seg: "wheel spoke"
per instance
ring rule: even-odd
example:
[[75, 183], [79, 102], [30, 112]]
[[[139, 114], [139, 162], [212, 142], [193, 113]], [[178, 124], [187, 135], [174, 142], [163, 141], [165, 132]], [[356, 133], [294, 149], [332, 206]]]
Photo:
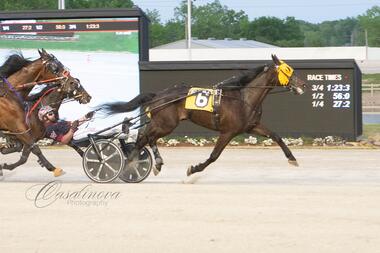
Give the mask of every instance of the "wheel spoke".
[[109, 165], [108, 163], [104, 163], [110, 170], [116, 174], [117, 170], [116, 170]]
[[99, 163], [101, 162], [97, 159], [90, 159], [86, 158], [86, 161], [89, 162]]
[[100, 173], [102, 170], [104, 166], [104, 164], [102, 163], [99, 168], [96, 175], [94, 176], [97, 178], [99, 178]]
[[128, 166], [128, 169], [133, 169], [136, 173], [138, 176], [139, 179], [141, 176], [140, 172], [139, 172], [135, 166]]
[[115, 156], [119, 154], [117, 150], [116, 149], [114, 153], [113, 153], [105, 159], [104, 160], [104, 161], [108, 161], [109, 160]]

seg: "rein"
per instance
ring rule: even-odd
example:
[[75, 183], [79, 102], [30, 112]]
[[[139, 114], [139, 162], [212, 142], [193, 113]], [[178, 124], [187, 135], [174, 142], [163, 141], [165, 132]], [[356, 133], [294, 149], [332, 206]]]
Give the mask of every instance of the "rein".
[[61, 81], [63, 79], [68, 78], [65, 76], [61, 76], [63, 77], [58, 77], [44, 80], [33, 82], [23, 84], [17, 87], [16, 90], [22, 90], [24, 89], [33, 87], [37, 85], [48, 84], [55, 84], [58, 82], [56, 81]]
[[[250, 87], [234, 86], [223, 86], [222, 89], [223, 91], [223, 88], [236, 88], [236, 90], [246, 89], [261, 88], [265, 89], [268, 88], [272, 88], [281, 87], [283, 86], [279, 86], [275, 85], [277, 86], [258, 86]], [[274, 91], [270, 91], [268, 94], [268, 95], [273, 94], [275, 94], [288, 92], [292, 91], [288, 88], [286, 90]], [[217, 88], [219, 86], [212, 86]]]
[[55, 89], [57, 88], [55, 87], [53, 88], [51, 88], [45, 92], [44, 93], [33, 105], [28, 111], [26, 115], [26, 119], [28, 119], [31, 115], [34, 110], [38, 107], [39, 103], [41, 103], [42, 99], [50, 93]]
[[[16, 87], [16, 90], [22, 90], [28, 88], [35, 87], [33, 86], [44, 84], [55, 83], [58, 81], [60, 81], [69, 77], [70, 73], [69, 71], [65, 69], [62, 73], [62, 76], [57, 77], [43, 80], [30, 82], [28, 83], [23, 84]], [[43, 69], [41, 69], [38, 74], [34, 80], [36, 80], [41, 76], [42, 70]], [[45, 64], [49, 61], [43, 61], [43, 66], [45, 66]]]

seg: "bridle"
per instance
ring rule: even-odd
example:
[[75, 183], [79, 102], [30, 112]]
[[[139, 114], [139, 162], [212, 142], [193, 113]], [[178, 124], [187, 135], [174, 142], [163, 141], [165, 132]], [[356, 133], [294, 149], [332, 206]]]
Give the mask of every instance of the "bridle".
[[[18, 86], [16, 90], [22, 90], [26, 88], [31, 88], [37, 85], [47, 84], [46, 85], [61, 83], [66, 83], [70, 77], [70, 73], [68, 69], [61, 63], [59, 62], [55, 56], [51, 55], [49, 55], [49, 59], [42, 60], [42, 64], [43, 66], [36, 77], [35, 77], [33, 82], [26, 83]], [[55, 75], [56, 77], [37, 81], [41, 76], [44, 71], [46, 71], [47, 68], [51, 73]]]
[[[79, 99], [85, 95], [82, 93], [76, 94], [79, 88], [81, 88], [80, 81], [71, 77], [69, 69], [64, 66], [53, 54], [49, 54], [47, 59], [42, 59], [42, 63], [44, 67], [42, 68], [37, 76], [33, 82], [27, 83], [22, 85], [22, 87], [33, 87], [37, 85], [41, 85], [44, 84], [50, 86], [58, 86], [57, 88], [58, 92], [66, 91], [66, 94], [64, 103], [72, 101]], [[36, 81], [38, 79], [46, 69], [57, 77]], [[76, 87], [70, 92], [71, 87], [67, 86], [71, 84], [71, 79], [75, 80]], [[70, 93], [73, 93], [71, 98], [69, 99]]]
[[[276, 81], [275, 85], [262, 85], [252, 86], [246, 87], [248, 86], [230, 85], [222, 85], [236, 78], [236, 76], [233, 76], [218, 83], [214, 85], [213, 86], [214, 89], [222, 88], [230, 88], [238, 90], [249, 89], [272, 89], [278, 87], [284, 88], [283, 90], [275, 91], [270, 91], [269, 94], [274, 94], [288, 92], [293, 92], [300, 88], [295, 85], [297, 83], [298, 77], [292, 73], [293, 74], [289, 76], [286, 72], [285, 74], [281, 69], [279, 71], [286, 76], [287, 76], [288, 80], [288, 84], [284, 85], [279, 82], [280, 81]], [[263, 72], [267, 72], [270, 67], [266, 66]]]

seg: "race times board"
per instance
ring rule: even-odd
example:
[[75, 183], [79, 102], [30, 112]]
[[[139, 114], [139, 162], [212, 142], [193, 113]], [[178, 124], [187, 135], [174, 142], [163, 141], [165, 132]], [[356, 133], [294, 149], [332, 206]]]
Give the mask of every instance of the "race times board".
[[8, 22], [0, 23], [0, 34], [15, 34], [36, 33], [40, 34], [59, 33], [87, 32], [101, 31], [104, 32], [131, 31], [138, 31], [138, 19], [120, 20], [100, 20], [93, 19], [89, 20], [70, 20], [64, 21], [60, 20], [59, 22], [51, 21], [42, 21]]
[[340, 73], [315, 73], [313, 74], [308, 74], [306, 79], [309, 86], [311, 98], [311, 106], [316, 109], [331, 108], [338, 110], [343, 110], [351, 108], [352, 104], [352, 99], [351, 101], [352, 93], [352, 78], [350, 78], [348, 74]]

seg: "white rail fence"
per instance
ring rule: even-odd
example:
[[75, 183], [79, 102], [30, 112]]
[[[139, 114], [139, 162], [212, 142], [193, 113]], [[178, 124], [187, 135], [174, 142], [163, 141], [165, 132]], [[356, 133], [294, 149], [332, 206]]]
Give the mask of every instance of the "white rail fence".
[[379, 111], [380, 113], [380, 84], [362, 84], [362, 91], [363, 107], [363, 111], [366, 112], [370, 112]]

